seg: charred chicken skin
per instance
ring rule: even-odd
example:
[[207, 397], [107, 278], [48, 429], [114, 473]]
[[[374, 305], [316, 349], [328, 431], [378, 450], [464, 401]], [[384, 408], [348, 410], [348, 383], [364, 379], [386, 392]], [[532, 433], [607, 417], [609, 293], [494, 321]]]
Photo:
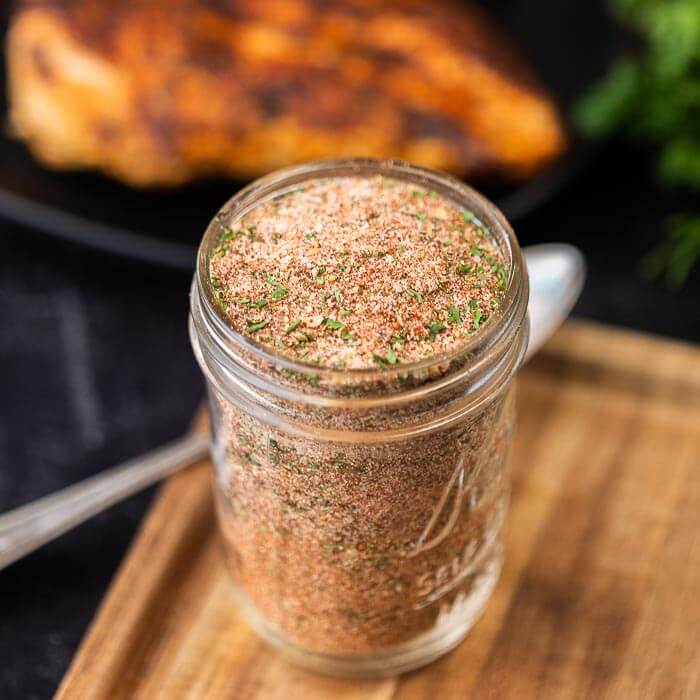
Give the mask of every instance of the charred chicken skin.
[[176, 185], [204, 176], [253, 177], [288, 164], [329, 157], [366, 156], [401, 158], [469, 177], [527, 178], [557, 157], [565, 147], [565, 135], [556, 107], [507, 38], [477, 7], [436, 0], [26, 0], [14, 12], [7, 41], [11, 127], [40, 161], [54, 168], [94, 168], [135, 186]]

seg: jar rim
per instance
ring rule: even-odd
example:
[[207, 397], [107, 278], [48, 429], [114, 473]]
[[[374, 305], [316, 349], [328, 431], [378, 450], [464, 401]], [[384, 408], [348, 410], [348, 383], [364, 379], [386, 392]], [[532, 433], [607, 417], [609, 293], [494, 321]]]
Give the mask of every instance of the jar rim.
[[[372, 381], [385, 379], [393, 373], [420, 373], [490, 347], [514, 323], [521, 323], [525, 314], [528, 291], [527, 273], [517, 239], [506, 218], [492, 202], [474, 189], [451, 175], [396, 159], [347, 158], [319, 161], [283, 168], [254, 181], [227, 200], [208, 225], [198, 249], [195, 286], [202, 309], [215, 329], [221, 343], [234, 353], [236, 347], [286, 370], [316, 377], [335, 384], [365, 380]], [[384, 176], [429, 187], [475, 213], [508, 260], [508, 279], [504, 295], [496, 311], [479, 332], [447, 351], [389, 369], [368, 367], [338, 369], [294, 359], [237, 331], [232, 327], [219, 303], [210, 276], [209, 267], [212, 253], [226, 224], [233, 219], [241, 217], [265, 201], [299, 185], [313, 180], [337, 177], [368, 177], [377, 175]]]

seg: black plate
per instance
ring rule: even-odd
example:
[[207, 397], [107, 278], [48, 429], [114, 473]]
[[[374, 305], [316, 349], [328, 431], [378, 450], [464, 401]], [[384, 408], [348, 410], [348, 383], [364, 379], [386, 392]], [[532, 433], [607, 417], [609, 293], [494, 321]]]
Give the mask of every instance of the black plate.
[[[58, 173], [43, 168], [32, 159], [22, 144], [0, 135], [0, 215], [29, 226], [38, 231], [123, 256], [174, 267], [192, 268], [196, 244], [209, 220], [222, 204], [244, 183], [227, 180], [206, 181], [174, 190], [144, 191], [134, 190], [94, 173]], [[603, 72], [609, 63], [615, 33], [605, 13], [602, 0], [589, 0], [573, 3], [568, 0], [483, 0], [484, 4], [522, 47], [538, 73], [557, 98], [565, 113], [582, 89]], [[530, 182], [508, 189], [483, 188], [511, 220], [517, 220], [550, 198], [579, 171], [589, 157], [590, 149], [585, 143], [576, 143], [567, 155], [553, 167]]]

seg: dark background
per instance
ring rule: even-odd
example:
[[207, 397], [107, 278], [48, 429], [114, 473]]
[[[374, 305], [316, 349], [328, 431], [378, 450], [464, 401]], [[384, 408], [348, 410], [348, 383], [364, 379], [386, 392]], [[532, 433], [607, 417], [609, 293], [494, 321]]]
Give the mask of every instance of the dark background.
[[[42, 235], [0, 221], [0, 511], [12, 508], [170, 440], [184, 431], [202, 396], [202, 384], [188, 345], [186, 330], [189, 274], [119, 261], [55, 242]], [[692, 341], [700, 341], [700, 276], [696, 270], [681, 293], [671, 293], [660, 284], [643, 281], [636, 272], [639, 258], [658, 238], [662, 217], [689, 203], [656, 189], [648, 160], [621, 147], [606, 147], [585, 172], [556, 199], [520, 223], [516, 229], [523, 244], [564, 240], [580, 245], [589, 262], [589, 280], [575, 311], [577, 316]], [[125, 502], [0, 573], [0, 698], [46, 698], [55, 690], [152, 497], [152, 491]]]

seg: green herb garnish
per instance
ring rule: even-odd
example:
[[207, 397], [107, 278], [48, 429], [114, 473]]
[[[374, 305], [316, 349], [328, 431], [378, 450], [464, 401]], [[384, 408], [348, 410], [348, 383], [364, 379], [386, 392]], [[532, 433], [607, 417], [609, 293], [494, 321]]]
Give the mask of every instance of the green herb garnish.
[[228, 308], [228, 302], [225, 297], [223, 290], [222, 291], [220, 280], [214, 274], [210, 274], [210, 281], [213, 289], [221, 306], [224, 310]]
[[496, 273], [498, 278], [498, 285], [501, 290], [506, 288], [508, 276], [505, 267], [500, 263], [496, 261], [491, 264], [492, 268]]
[[344, 328], [344, 324], [336, 320], [331, 318], [327, 318], [326, 320], [325, 318], [325, 325], [329, 328], [336, 330]]
[[446, 324], [442, 322], [429, 322], [428, 326], [430, 333], [430, 339], [433, 340], [446, 328]]
[[347, 327], [340, 328], [340, 335], [341, 339], [347, 342], [355, 342], [355, 336], [349, 331]]
[[374, 361], [378, 364], [380, 368], [384, 369], [388, 367], [388, 364], [387, 359], [379, 355], [375, 354], [373, 357]]
[[417, 300], [418, 302], [422, 302], [423, 300], [423, 294], [417, 290], [413, 289], [410, 285], [406, 287], [406, 292], [411, 296]]
[[400, 336], [392, 335], [390, 338], [391, 345], [394, 350], [401, 351], [403, 348], [403, 340]]
[[448, 310], [451, 319], [454, 323], [459, 324], [461, 323], [461, 313], [458, 307], [451, 305]]
[[274, 287], [274, 288], [270, 296], [277, 301], [287, 295], [287, 290], [281, 285], [279, 283], [273, 275], [267, 275], [266, 282], [270, 285]]
[[270, 320], [266, 320], [258, 322], [252, 323], [248, 322], [248, 332], [252, 333], [262, 329], [269, 324]]
[[229, 229], [220, 236], [218, 246], [216, 250], [214, 251], [214, 255], [221, 257], [230, 251], [230, 246], [226, 245], [232, 240], [234, 236], [233, 232]]
[[298, 319], [293, 321], [289, 324], [285, 330], [285, 335], [289, 335], [292, 332], [301, 324], [301, 321], [302, 320]]
[[277, 441], [273, 439], [269, 439], [268, 444], [270, 449], [268, 450], [269, 458], [272, 463], [277, 464], [280, 462], [280, 449], [279, 445]]

